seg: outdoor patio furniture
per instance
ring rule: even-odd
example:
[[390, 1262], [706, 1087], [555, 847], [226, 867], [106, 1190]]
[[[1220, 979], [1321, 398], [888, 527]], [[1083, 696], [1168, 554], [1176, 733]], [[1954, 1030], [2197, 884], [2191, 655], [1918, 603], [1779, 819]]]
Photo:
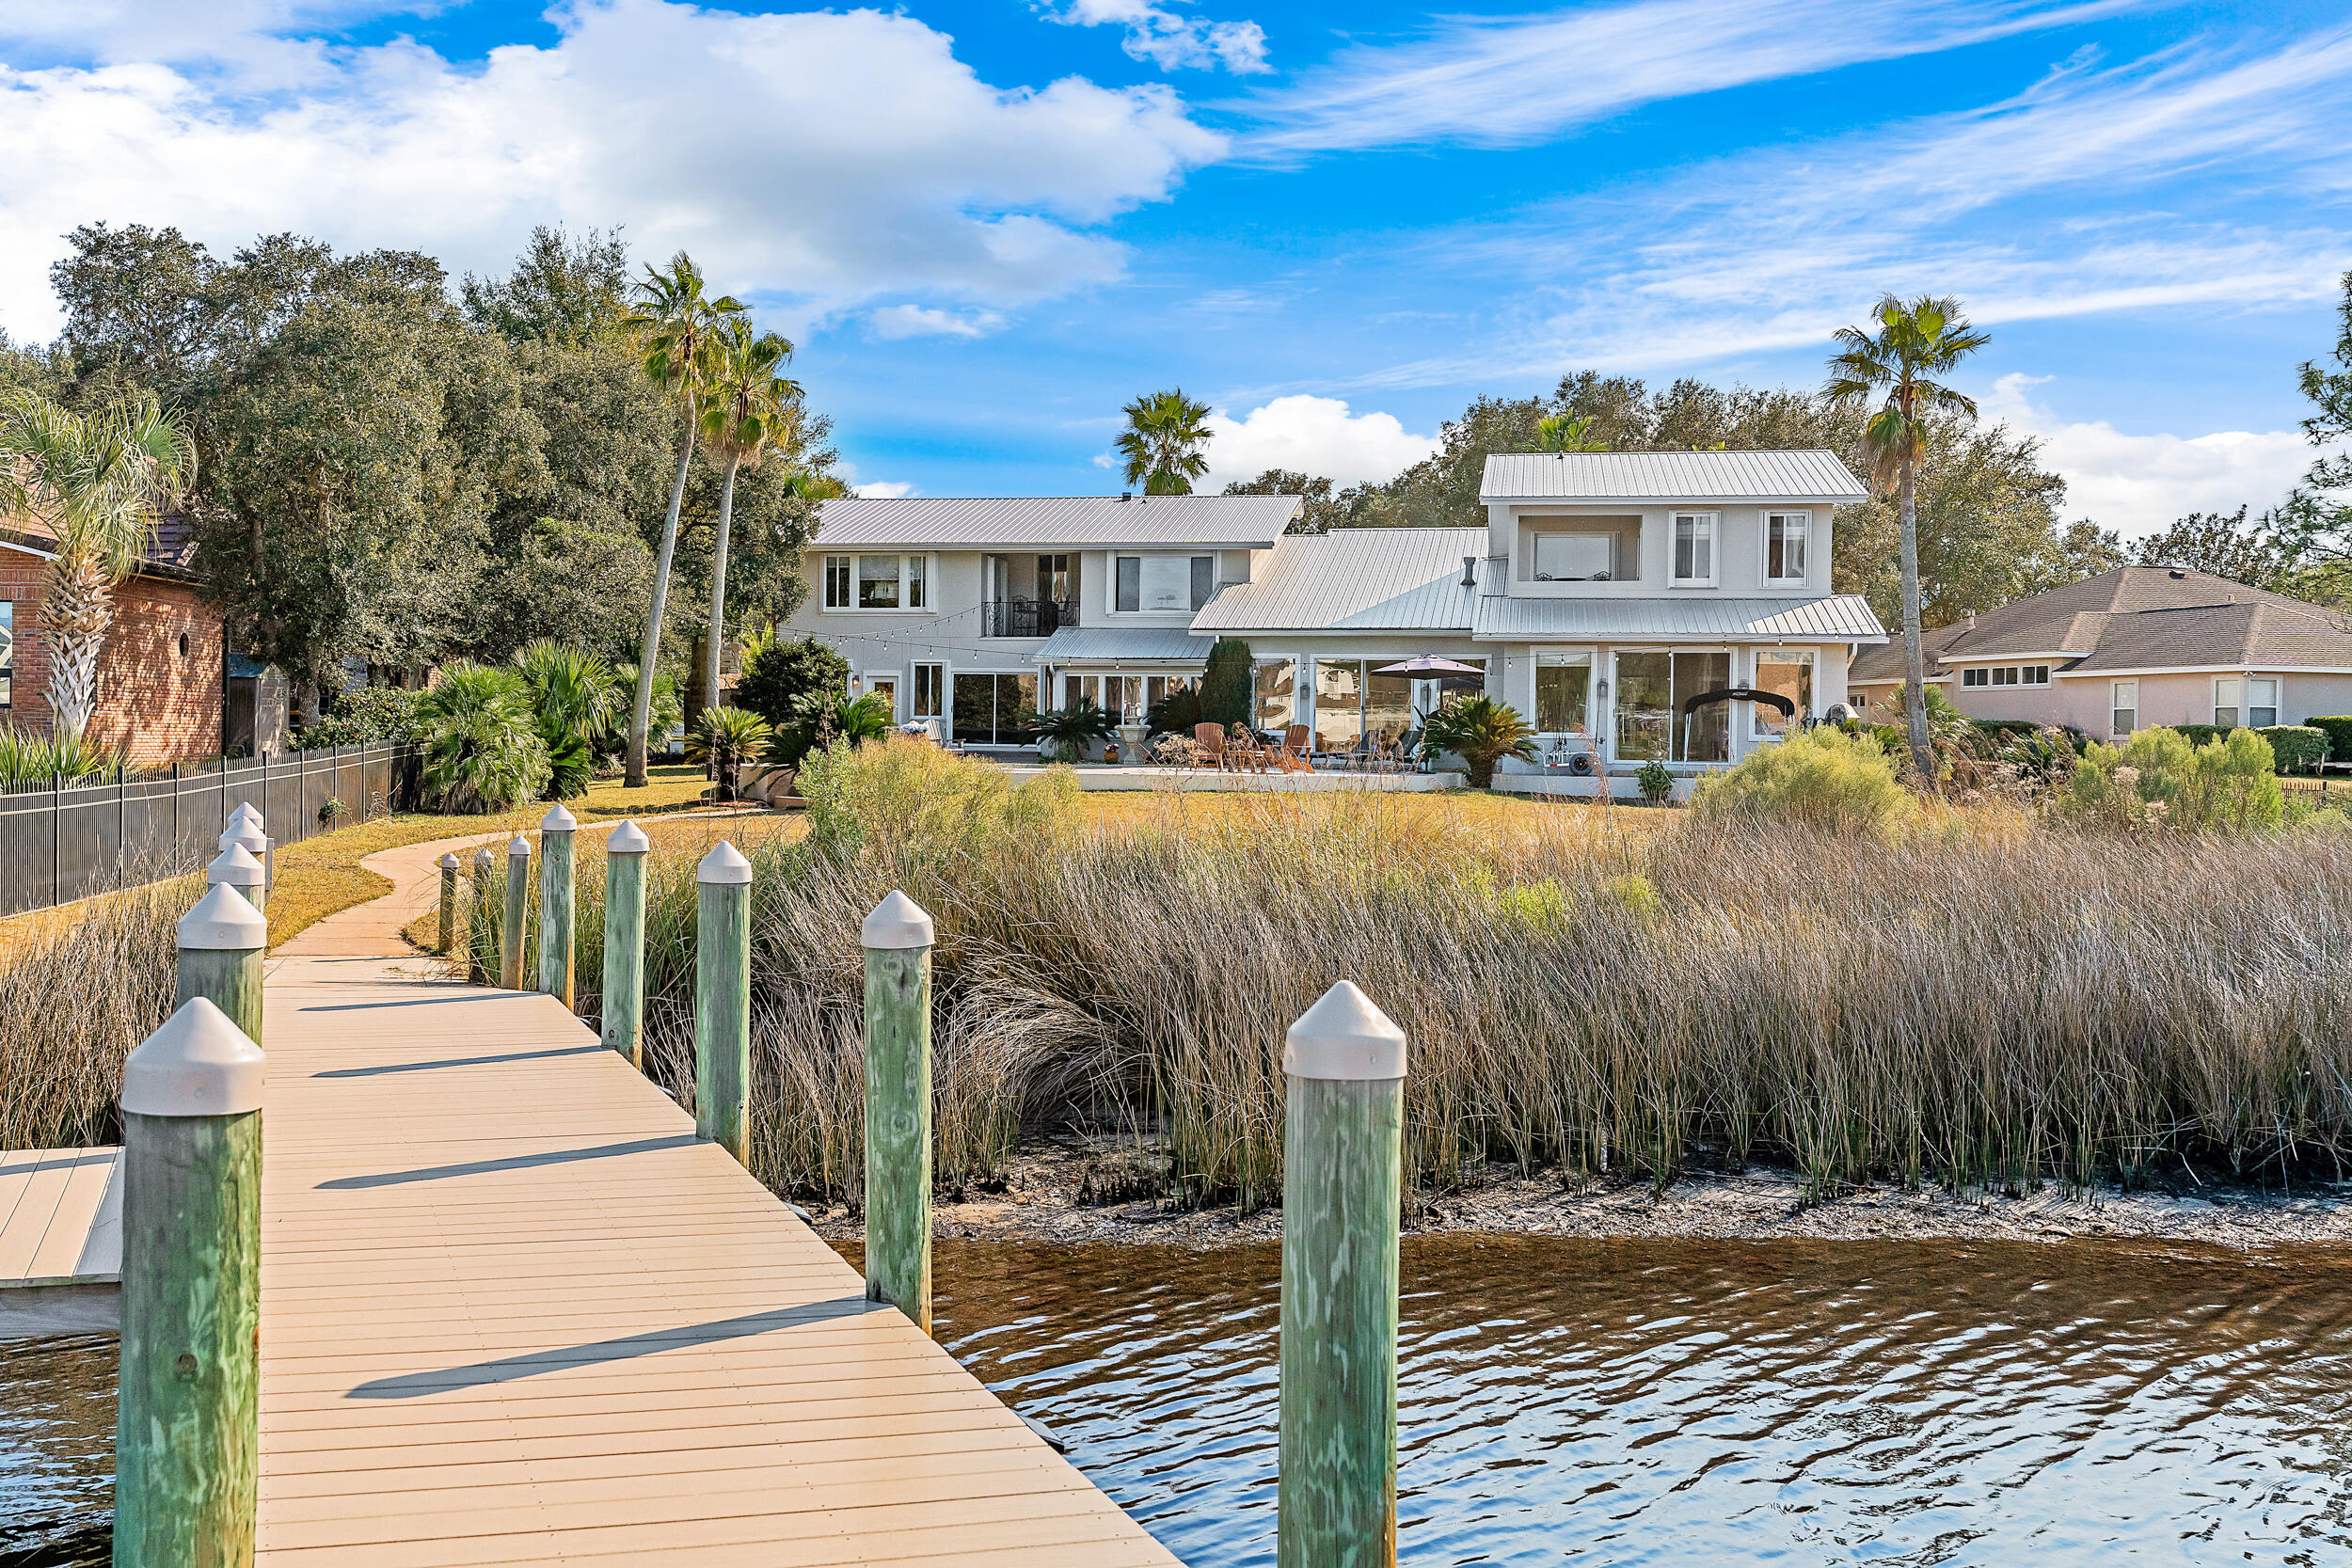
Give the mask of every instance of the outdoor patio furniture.
[[1308, 756], [1313, 734], [1308, 725], [1294, 724], [1287, 727], [1283, 733], [1279, 756], [1283, 771], [1312, 771], [1312, 765]]
[[1194, 727], [1194, 739], [1201, 759], [1200, 766], [1207, 767], [1212, 766], [1223, 770], [1230, 767], [1224, 727], [1218, 724], [1203, 721]]

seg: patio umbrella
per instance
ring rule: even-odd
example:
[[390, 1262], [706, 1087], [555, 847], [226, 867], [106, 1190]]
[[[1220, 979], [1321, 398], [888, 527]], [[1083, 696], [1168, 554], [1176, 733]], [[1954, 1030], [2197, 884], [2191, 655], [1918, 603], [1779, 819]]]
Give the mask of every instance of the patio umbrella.
[[1423, 655], [1376, 669], [1373, 673], [1436, 680], [1451, 686], [1466, 685], [1474, 682], [1484, 684], [1485, 673], [1478, 668], [1437, 656]]

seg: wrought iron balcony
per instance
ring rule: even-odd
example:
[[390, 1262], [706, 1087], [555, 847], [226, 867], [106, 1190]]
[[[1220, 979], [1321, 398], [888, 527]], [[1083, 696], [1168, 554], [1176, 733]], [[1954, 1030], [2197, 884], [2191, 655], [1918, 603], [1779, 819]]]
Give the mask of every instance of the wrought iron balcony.
[[984, 603], [981, 609], [981, 635], [986, 637], [1047, 638], [1063, 626], [1074, 626], [1078, 620], [1076, 602], [1036, 598], [1017, 598]]

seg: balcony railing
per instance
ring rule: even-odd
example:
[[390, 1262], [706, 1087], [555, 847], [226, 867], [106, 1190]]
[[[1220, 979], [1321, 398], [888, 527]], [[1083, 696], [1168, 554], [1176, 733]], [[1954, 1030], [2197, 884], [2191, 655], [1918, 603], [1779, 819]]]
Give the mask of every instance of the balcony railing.
[[1076, 625], [1078, 619], [1076, 602], [1036, 598], [1017, 598], [984, 603], [981, 609], [981, 636], [991, 637], [1039, 638], [1050, 636], [1061, 626]]

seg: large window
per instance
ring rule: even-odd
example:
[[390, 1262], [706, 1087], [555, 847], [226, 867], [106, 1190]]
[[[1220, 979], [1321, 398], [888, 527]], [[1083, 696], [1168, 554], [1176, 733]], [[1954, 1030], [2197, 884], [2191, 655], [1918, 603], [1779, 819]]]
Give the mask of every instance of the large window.
[[1533, 576], [1537, 581], [1606, 581], [1617, 578], [1617, 534], [1612, 531], [1589, 532], [1543, 532], [1533, 535]]
[[1317, 660], [1315, 664], [1314, 736], [1317, 751], [1346, 751], [1354, 748], [1362, 736], [1362, 663], [1352, 660]]
[[13, 601], [0, 598], [0, 709], [12, 706], [13, 627]]
[[929, 555], [866, 554], [857, 556], [831, 555], [824, 558], [823, 608], [827, 610], [891, 610], [929, 609], [928, 584], [930, 561]]
[[1764, 540], [1765, 551], [1763, 578], [1770, 585], [1802, 585], [1807, 580], [1806, 558], [1809, 514], [1803, 512], [1768, 512], [1765, 515]]
[[1728, 702], [1711, 703], [1686, 714], [1683, 706], [1691, 698], [1730, 686], [1729, 652], [1620, 652], [1615, 658], [1616, 755], [1623, 761], [1720, 762], [1729, 760]]
[[1713, 586], [1717, 580], [1716, 549], [1716, 515], [1709, 513], [1678, 513], [1671, 515], [1671, 579], [1676, 586]]
[[1764, 703], [1752, 703], [1753, 733], [1756, 738], [1776, 738], [1785, 736], [1792, 723], [1813, 713], [1815, 654], [1811, 651], [1766, 650], [1756, 653], [1754, 687], [1787, 697], [1795, 706], [1794, 717], [1785, 716]]
[[2050, 667], [2046, 664], [1966, 668], [1962, 671], [1962, 685], [1967, 689], [2015, 687], [2046, 687], [2050, 679]]
[[1588, 713], [1594, 655], [1587, 651], [1571, 653], [1537, 653], [1535, 670], [1535, 728], [1543, 734], [1588, 735]]
[[1254, 673], [1255, 721], [1262, 728], [1270, 730], [1282, 729], [1294, 722], [1296, 710], [1295, 700], [1295, 661], [1284, 660], [1257, 664]]
[[1188, 557], [1166, 556], [1116, 556], [1114, 609], [1120, 611], [1198, 610], [1206, 604], [1216, 589], [1216, 558], [1213, 554]]
[[[1394, 745], [1409, 731], [1419, 727], [1421, 714], [1444, 695], [1440, 684], [1406, 675], [1377, 673], [1378, 666], [1397, 661], [1391, 657], [1315, 661], [1315, 702], [1313, 722], [1317, 751], [1347, 751], [1368, 737], [1375, 744]], [[1485, 659], [1461, 660], [1483, 670]], [[1272, 723], [1262, 715], [1261, 724]]]
[[938, 663], [916, 663], [913, 669], [914, 682], [908, 718], [922, 719], [943, 717], [946, 686], [944, 666]]
[[2215, 680], [2214, 724], [2220, 726], [2269, 727], [2277, 723], [2279, 681], [2275, 678], [2244, 678], [2228, 675]]
[[1024, 745], [1034, 743], [1035, 734], [1022, 723], [1021, 715], [1034, 707], [1037, 698], [1037, 676], [1032, 673], [957, 673], [954, 677], [952, 731], [954, 738], [970, 744]]
[[2135, 733], [2137, 727], [2137, 689], [2136, 680], [2121, 680], [2111, 683], [2111, 736], [2127, 736]]

